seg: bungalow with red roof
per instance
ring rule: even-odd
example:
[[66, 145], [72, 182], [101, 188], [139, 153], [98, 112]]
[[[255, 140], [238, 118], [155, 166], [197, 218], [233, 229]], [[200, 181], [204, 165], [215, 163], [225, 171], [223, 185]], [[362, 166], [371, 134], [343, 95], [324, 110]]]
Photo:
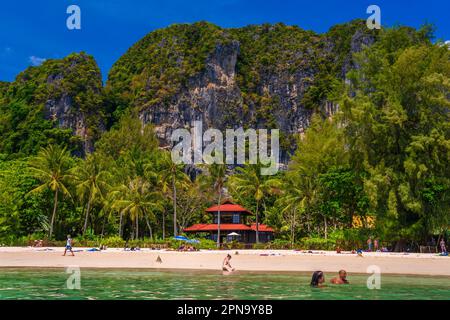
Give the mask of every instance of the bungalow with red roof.
[[[233, 238], [240, 242], [247, 243], [256, 243], [256, 233], [257, 227], [255, 223], [248, 223], [247, 218], [254, 214], [240, 205], [232, 203], [233, 202], [227, 200], [220, 205], [216, 205], [206, 209], [206, 212], [213, 216], [213, 224], [196, 224], [184, 229], [184, 232], [191, 233], [209, 233], [208, 239], [209, 238], [217, 242], [218, 228], [219, 228], [218, 221], [219, 211], [220, 213], [220, 242], [223, 243], [228, 238], [231, 233], [239, 234]], [[259, 242], [263, 243], [274, 240], [274, 230], [269, 226], [262, 224], [258, 224], [258, 228]]]

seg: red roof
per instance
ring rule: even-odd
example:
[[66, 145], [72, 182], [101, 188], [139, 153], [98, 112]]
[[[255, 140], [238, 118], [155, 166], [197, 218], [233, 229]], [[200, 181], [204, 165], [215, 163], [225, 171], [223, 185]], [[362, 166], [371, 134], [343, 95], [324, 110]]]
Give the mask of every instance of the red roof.
[[222, 212], [241, 212], [249, 214], [253, 214], [250, 211], [240, 205], [231, 203], [232, 202], [227, 201], [219, 206], [217, 205], [211, 207], [205, 210], [207, 212], [218, 212], [219, 210]]
[[[213, 231], [217, 231], [219, 225], [215, 224], [196, 224], [192, 226], [185, 229], [184, 230], [184, 231], [191, 232], [200, 232]], [[243, 224], [221, 224], [220, 227], [221, 230], [227, 231], [238, 230], [236, 231], [243, 230], [250, 230], [252, 229], [248, 226]]]
[[[196, 224], [194, 225], [184, 229], [185, 232], [202, 232], [217, 231], [219, 225], [215, 224]], [[221, 224], [220, 229], [224, 231], [249, 231], [251, 230], [256, 231], [256, 225], [254, 224], [253, 223], [251, 227], [243, 224]], [[275, 231], [271, 228], [265, 225], [261, 224], [259, 224], [259, 231], [262, 232], [273, 232]]]
[[[263, 224], [259, 224], [259, 226], [258, 231], [261, 232], [274, 232], [274, 229], [268, 226]], [[256, 224], [252, 224], [251, 227], [252, 230], [256, 231]]]

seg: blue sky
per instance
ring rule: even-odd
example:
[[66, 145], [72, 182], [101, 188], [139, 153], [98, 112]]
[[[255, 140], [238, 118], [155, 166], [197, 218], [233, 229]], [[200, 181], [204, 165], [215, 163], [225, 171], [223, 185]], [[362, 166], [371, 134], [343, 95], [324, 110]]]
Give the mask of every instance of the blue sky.
[[[388, 26], [399, 24], [420, 27], [424, 22], [432, 23], [437, 27], [436, 37], [445, 40], [450, 39], [450, 0], [430, 0], [424, 1], [408, 0], [349, 0], [345, 1], [319, 0], [194, 0], [127, 0], [73, 0], [21, 1], [5, 0], [0, 3], [0, 80], [12, 81], [19, 72], [31, 65], [36, 65], [49, 58], [61, 58], [73, 52], [85, 51], [94, 56], [101, 69], [104, 80], [113, 63], [134, 43], [150, 31], [176, 23], [187, 23], [203, 20], [211, 22], [223, 27], [236, 27], [252, 24], [283, 22], [318, 32], [325, 32], [334, 24], [346, 22], [356, 18], [367, 18], [366, 9], [371, 4], [380, 5], [382, 24]], [[73, 3], [81, 7], [81, 30], [68, 30], [66, 26], [66, 8]]]

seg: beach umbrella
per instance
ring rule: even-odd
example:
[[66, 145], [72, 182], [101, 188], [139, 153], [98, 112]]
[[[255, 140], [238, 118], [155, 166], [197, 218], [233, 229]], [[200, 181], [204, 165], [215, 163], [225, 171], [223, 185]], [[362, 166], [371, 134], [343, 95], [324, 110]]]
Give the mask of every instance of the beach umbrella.
[[235, 232], [233, 232], [227, 235], [227, 240], [228, 238], [230, 242], [231, 241], [237, 240], [237, 238], [241, 235]]

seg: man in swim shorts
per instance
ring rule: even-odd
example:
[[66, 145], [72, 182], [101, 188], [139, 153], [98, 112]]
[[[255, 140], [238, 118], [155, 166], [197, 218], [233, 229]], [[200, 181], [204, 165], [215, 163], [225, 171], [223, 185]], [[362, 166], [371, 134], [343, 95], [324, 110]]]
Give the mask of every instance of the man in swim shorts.
[[331, 281], [332, 284], [349, 284], [348, 280], [346, 279], [347, 275], [346, 271], [344, 270], [340, 270], [338, 276], [339, 277], [332, 278]]
[[65, 256], [68, 249], [71, 253], [73, 257], [74, 255], [74, 253], [72, 249], [72, 240], [70, 235], [67, 235], [67, 240], [63, 256]]

